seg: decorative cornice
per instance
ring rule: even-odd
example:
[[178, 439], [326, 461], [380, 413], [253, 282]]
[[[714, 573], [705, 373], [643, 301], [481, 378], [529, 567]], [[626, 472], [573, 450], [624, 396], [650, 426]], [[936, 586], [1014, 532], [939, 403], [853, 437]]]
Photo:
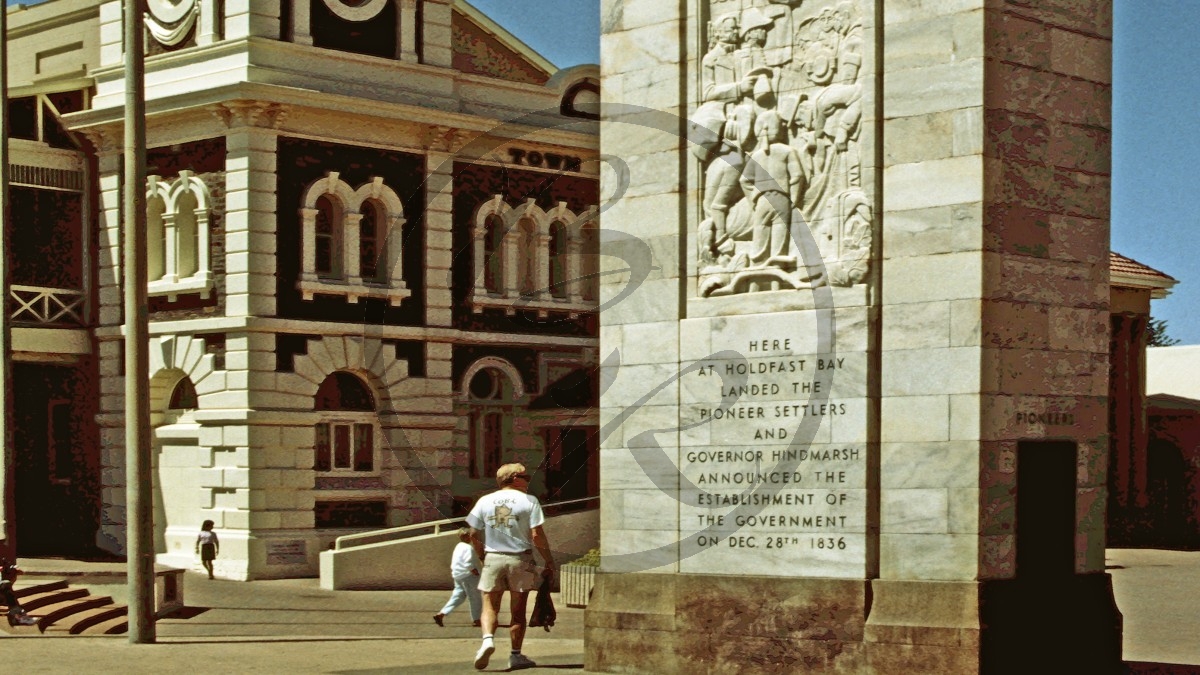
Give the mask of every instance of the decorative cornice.
[[422, 147], [430, 151], [452, 153], [458, 153], [469, 140], [474, 138], [476, 134], [465, 130], [443, 125], [428, 125], [421, 134]]
[[228, 128], [253, 127], [272, 129], [278, 129], [286, 117], [288, 112], [287, 106], [277, 103], [243, 100], [218, 103], [207, 108]]
[[99, 153], [107, 153], [116, 152], [122, 150], [123, 134], [120, 128], [115, 126], [98, 126], [78, 129], [74, 131], [84, 136]]

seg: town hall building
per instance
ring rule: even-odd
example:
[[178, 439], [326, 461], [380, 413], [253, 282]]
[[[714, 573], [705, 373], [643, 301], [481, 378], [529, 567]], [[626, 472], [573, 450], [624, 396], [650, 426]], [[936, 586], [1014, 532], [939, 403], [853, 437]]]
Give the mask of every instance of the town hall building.
[[[213, 519], [222, 543], [217, 575], [237, 579], [315, 576], [319, 555], [339, 534], [459, 516], [479, 494], [491, 489], [498, 464], [519, 460], [537, 471], [532, 491], [553, 502], [598, 494], [596, 430], [599, 72], [595, 65], [558, 69], [464, 0], [150, 0], [146, 15], [148, 307], [156, 550], [159, 562], [188, 568], [199, 523]], [[121, 188], [124, 96], [121, 1], [54, 0], [9, 11], [11, 155], [11, 288], [14, 461], [4, 485], [11, 510], [8, 537], [19, 555], [125, 553], [124, 345]]]

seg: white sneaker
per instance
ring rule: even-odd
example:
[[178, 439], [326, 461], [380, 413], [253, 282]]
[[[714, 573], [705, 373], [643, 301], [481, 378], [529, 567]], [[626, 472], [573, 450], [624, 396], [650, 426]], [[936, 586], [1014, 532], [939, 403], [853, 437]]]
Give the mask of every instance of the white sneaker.
[[486, 668], [488, 664], [490, 656], [495, 650], [493, 641], [489, 640], [483, 642], [476, 654], [474, 665], [475, 669], [482, 670]]
[[509, 656], [509, 669], [514, 670], [523, 669], [536, 667], [536, 663], [525, 655], [521, 654], [515, 654]]

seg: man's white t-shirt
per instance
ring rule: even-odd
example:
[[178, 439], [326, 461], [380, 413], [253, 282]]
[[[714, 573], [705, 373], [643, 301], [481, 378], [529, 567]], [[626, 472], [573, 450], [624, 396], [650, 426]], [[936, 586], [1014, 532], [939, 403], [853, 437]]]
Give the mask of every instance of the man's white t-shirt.
[[537, 498], [519, 490], [505, 488], [489, 494], [479, 499], [465, 520], [470, 527], [484, 532], [485, 551], [503, 553], [521, 553], [532, 549], [531, 529], [544, 524], [544, 514]]

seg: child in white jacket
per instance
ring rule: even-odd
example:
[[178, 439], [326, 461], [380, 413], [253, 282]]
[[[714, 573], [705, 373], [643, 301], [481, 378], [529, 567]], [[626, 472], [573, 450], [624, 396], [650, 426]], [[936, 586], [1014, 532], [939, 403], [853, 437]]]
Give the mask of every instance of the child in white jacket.
[[455, 588], [446, 604], [432, 619], [439, 626], [443, 626], [443, 618], [461, 604], [464, 599], [468, 600], [474, 627], [480, 626], [482, 604], [481, 595], [478, 586], [479, 570], [480, 566], [470, 541], [470, 529], [465, 527], [458, 530], [459, 541], [453, 552], [450, 568]]

